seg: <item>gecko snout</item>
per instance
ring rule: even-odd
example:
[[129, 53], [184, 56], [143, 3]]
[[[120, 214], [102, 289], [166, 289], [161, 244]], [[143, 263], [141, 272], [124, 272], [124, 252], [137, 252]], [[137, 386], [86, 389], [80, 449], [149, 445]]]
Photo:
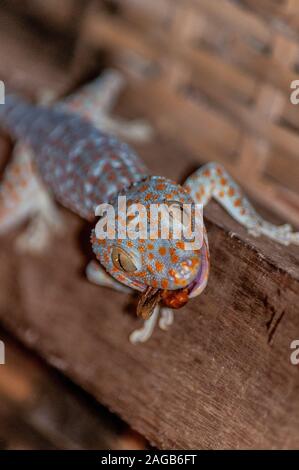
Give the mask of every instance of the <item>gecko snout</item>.
[[170, 278], [170, 282], [168, 288], [171, 290], [179, 289], [180, 290], [187, 287], [196, 277], [200, 266], [200, 260], [199, 256], [193, 256], [178, 263], [172, 266], [172, 267], [169, 271]]

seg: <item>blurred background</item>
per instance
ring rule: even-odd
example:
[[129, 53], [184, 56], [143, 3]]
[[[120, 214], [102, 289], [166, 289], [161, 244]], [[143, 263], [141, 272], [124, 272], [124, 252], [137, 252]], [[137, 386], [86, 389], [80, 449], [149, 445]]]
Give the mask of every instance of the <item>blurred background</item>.
[[[29, 97], [37, 99], [44, 90], [51, 90], [58, 96], [64, 96], [96, 76], [107, 67], [115, 67], [123, 71], [127, 79], [127, 87], [115, 110], [117, 114], [129, 118], [141, 117], [149, 120], [155, 130], [155, 139], [150, 148], [136, 146], [154, 172], [161, 173], [161, 167], [167, 168], [167, 176], [177, 178], [177, 169], [171, 165], [173, 154], [181, 155], [182, 165], [197, 166], [209, 161], [221, 161], [257, 204], [278, 217], [299, 226], [299, 107], [290, 103], [291, 82], [299, 77], [299, 0], [12, 0], [1, 1], [0, 12], [0, 79]], [[11, 353], [7, 366], [0, 368], [0, 448], [144, 448], [149, 445], [117, 418], [94, 402], [91, 398], [31, 354], [1, 331]], [[0, 142], [2, 169], [10, 155], [11, 143], [2, 135]]]

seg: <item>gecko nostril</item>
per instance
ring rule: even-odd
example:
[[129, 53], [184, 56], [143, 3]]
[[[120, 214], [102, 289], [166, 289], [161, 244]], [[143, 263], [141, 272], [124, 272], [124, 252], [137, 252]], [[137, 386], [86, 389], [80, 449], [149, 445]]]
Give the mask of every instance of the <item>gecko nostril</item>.
[[181, 262], [181, 268], [182, 268], [184, 272], [189, 272], [191, 269], [191, 263], [190, 261], [192, 260], [189, 260]]
[[174, 279], [175, 284], [183, 286], [191, 282], [196, 276], [198, 271], [199, 265], [199, 260], [193, 257], [188, 259], [184, 260], [179, 263], [169, 271], [170, 276]]

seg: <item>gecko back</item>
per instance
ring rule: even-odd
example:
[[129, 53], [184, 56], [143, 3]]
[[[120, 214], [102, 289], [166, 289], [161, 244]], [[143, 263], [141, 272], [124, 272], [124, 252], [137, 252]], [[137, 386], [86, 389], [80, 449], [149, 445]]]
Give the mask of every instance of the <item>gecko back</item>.
[[43, 180], [61, 203], [82, 217], [89, 220], [93, 220], [95, 207], [102, 202], [107, 202], [120, 191], [135, 182], [141, 180], [149, 174], [144, 165], [128, 145], [119, 141], [114, 137], [102, 132], [85, 119], [75, 114], [66, 112], [60, 105], [52, 107], [36, 106], [22, 101], [15, 95], [7, 95], [5, 105], [0, 106], [0, 124], [12, 137], [29, 145], [33, 149], [35, 163]]

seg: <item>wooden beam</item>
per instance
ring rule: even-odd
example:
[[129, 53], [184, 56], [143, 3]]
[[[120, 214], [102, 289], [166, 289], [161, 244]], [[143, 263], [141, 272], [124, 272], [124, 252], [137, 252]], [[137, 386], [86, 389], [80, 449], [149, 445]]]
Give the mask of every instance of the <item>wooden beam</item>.
[[[11, 331], [48, 361], [79, 384], [159, 447], [174, 448], [299, 447], [299, 381], [298, 368], [290, 364], [290, 342], [298, 337], [299, 270], [298, 249], [282, 247], [265, 239], [253, 240], [216, 205], [212, 204], [205, 212], [211, 248], [212, 271], [208, 287], [204, 294], [176, 313], [175, 323], [168, 333], [156, 330], [150, 342], [134, 347], [128, 342], [128, 334], [140, 324], [133, 314], [126, 312], [127, 298], [110, 290], [90, 285], [83, 275], [84, 268], [91, 255], [88, 243], [89, 229], [76, 217], [64, 211], [67, 229], [65, 237], [54, 240], [48, 250], [39, 257], [17, 255], [14, 250], [14, 237], [1, 238], [0, 267], [0, 319]], [[145, 160], [153, 162], [152, 168], [167, 176], [179, 178], [186, 169], [184, 156], [179, 149], [160, 141], [140, 150]]]

